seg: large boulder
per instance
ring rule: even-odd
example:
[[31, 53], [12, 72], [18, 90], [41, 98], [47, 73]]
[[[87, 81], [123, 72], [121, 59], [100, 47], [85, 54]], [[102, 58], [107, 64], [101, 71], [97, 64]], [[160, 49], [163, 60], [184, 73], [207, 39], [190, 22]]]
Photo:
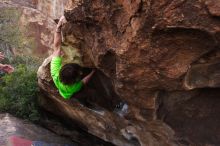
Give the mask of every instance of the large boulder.
[[[177, 145], [176, 141], [174, 137], [174, 132], [165, 124], [160, 121], [154, 121], [150, 122], [142, 121], [135, 121], [128, 120], [116, 112], [108, 109], [102, 108], [98, 109], [91, 109], [83, 105], [76, 101], [71, 103], [69, 100], [64, 100], [59, 94], [57, 90], [53, 84], [50, 74], [50, 65], [51, 57], [48, 57], [41, 66], [38, 71], [38, 82], [44, 94], [40, 98], [40, 105], [46, 109], [46, 110], [55, 114], [63, 119], [68, 119], [72, 120], [74, 124], [76, 124], [81, 128], [87, 132], [100, 138], [108, 142], [121, 146], [123, 145], [130, 146], [143, 145], [141, 146], [154, 145], [162, 145], [166, 146]], [[109, 101], [105, 101], [105, 105]], [[106, 87], [110, 88], [107, 84]]]
[[[217, 99], [220, 95], [217, 91], [219, 87], [219, 73], [218, 66], [220, 61], [219, 56], [220, 27], [218, 10], [219, 6], [210, 0], [202, 1], [185, 1], [169, 0], [147, 1], [136, 0], [132, 1], [124, 0], [107, 1], [99, 0], [69, 0], [65, 12], [68, 23], [63, 30], [66, 45], [70, 45], [81, 54], [80, 58], [84, 67], [95, 67], [99, 69], [98, 78], [93, 84], [102, 83], [102, 91], [111, 97], [106, 99], [106, 103], [119, 98], [128, 104], [129, 108], [128, 111], [124, 117], [120, 117], [110, 110], [103, 107], [103, 115], [98, 114], [79, 104], [71, 106], [64, 101], [55, 91], [48, 68], [49, 60], [43, 63], [38, 72], [38, 79], [40, 87], [45, 94], [45, 99], [52, 104], [52, 100], [57, 109], [56, 113], [60, 115], [65, 114], [70, 118], [84, 124], [90, 133], [118, 145], [153, 145], [173, 145], [176, 137], [182, 145], [220, 145], [219, 138], [215, 135], [220, 135], [219, 130], [209, 130], [209, 125], [217, 126], [220, 117], [216, 115], [218, 105], [220, 101]], [[176, 133], [175, 137], [168, 127], [164, 123], [170, 125]], [[218, 88], [204, 91], [199, 88]], [[201, 129], [201, 134], [196, 130], [205, 125], [206, 127]], [[163, 130], [159, 130], [156, 136], [153, 131], [161, 129], [161, 125]], [[45, 108], [53, 112], [50, 107], [47, 107], [44, 103]], [[194, 127], [188, 132], [183, 128], [190, 129], [190, 127]], [[206, 130], [208, 129], [210, 137], [207, 136]], [[166, 137], [172, 141], [165, 141]], [[207, 113], [216, 117], [210, 117]], [[102, 125], [112, 125], [107, 127]], [[132, 141], [132, 136], [136, 142]], [[200, 110], [201, 106], [205, 109]], [[192, 116], [197, 114], [201, 116]], [[141, 130], [141, 135], [138, 131]]]

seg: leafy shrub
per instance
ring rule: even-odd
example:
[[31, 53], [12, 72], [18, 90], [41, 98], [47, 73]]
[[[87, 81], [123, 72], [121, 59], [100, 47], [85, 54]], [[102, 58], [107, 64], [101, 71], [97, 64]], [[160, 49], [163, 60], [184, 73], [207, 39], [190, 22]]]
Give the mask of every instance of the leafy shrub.
[[39, 120], [40, 116], [38, 111], [37, 100], [38, 89], [37, 84], [36, 74], [36, 70], [28, 68], [27, 65], [21, 64], [16, 67], [15, 73], [10, 74], [3, 77], [2, 76], [0, 87], [0, 111], [4, 112], [8, 112], [19, 117], [33, 121], [35, 121]]

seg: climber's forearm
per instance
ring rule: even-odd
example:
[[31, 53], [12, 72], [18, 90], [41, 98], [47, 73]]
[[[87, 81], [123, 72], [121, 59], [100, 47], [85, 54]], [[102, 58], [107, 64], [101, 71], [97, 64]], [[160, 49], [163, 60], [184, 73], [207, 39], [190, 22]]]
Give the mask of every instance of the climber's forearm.
[[61, 45], [62, 41], [61, 30], [61, 25], [57, 25], [54, 36], [54, 51], [52, 55], [54, 56], [52, 57], [56, 57], [61, 56]]
[[61, 49], [62, 48], [56, 48], [53, 53], [52, 56], [53, 57], [61, 57], [62, 52]]
[[61, 32], [61, 26], [57, 26], [54, 36], [54, 46], [55, 50], [61, 48], [62, 39]]
[[56, 27], [55, 33], [54, 36], [54, 44], [55, 50], [61, 48], [62, 39], [61, 30], [61, 29], [64, 23], [65, 24], [67, 22], [65, 17], [63, 16], [62, 16], [59, 21]]
[[11, 73], [15, 70], [14, 69], [11, 65], [5, 64], [0, 64], [0, 70], [1, 70], [7, 73]]
[[90, 74], [83, 78], [82, 82], [84, 82], [82, 83], [86, 85], [88, 83], [95, 72], [95, 70], [93, 70]]

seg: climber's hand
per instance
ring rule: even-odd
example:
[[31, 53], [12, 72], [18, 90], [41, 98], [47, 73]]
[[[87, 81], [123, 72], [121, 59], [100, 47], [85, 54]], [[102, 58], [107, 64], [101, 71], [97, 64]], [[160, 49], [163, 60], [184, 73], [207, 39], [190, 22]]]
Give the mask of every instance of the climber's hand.
[[11, 73], [15, 70], [14, 69], [11, 65], [5, 65], [4, 64], [3, 69], [6, 73]]
[[55, 57], [59, 57], [63, 55], [63, 51], [59, 48], [60, 49], [56, 49], [53, 53], [52, 56]]
[[95, 69], [93, 69], [91, 73], [90, 73], [85, 77], [82, 79], [82, 81], [84, 85], [88, 84], [88, 83], [91, 79], [94, 73], [95, 73]]
[[93, 69], [91, 73], [93, 75], [96, 71], [96, 69]]
[[4, 58], [4, 56], [2, 52], [0, 52], [0, 60], [3, 60]]
[[58, 23], [57, 26], [59, 28], [61, 28], [66, 22], [67, 24], [67, 21], [65, 17], [66, 16], [61, 16], [61, 18], [60, 18]]

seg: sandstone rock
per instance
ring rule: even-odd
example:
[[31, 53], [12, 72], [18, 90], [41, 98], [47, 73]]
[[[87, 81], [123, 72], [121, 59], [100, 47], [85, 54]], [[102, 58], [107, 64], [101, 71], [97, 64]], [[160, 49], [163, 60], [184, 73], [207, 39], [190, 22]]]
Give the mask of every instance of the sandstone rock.
[[[149, 122], [144, 122], [132, 123], [132, 121], [126, 119], [118, 115], [114, 112], [107, 110], [104, 108], [98, 109], [100, 110], [91, 109], [76, 102], [69, 102], [68, 100], [64, 100], [59, 94], [54, 86], [51, 78], [49, 72], [49, 66], [51, 58], [52, 57], [48, 57], [44, 62], [38, 71], [38, 81], [39, 85], [43, 91], [44, 95], [41, 99], [41, 106], [50, 112], [52, 112], [57, 115], [65, 119], [70, 119], [74, 122], [79, 124], [79, 127], [96, 136], [104, 140], [120, 146], [124, 145], [129, 146], [139, 145], [146, 146], [149, 144], [152, 145], [162, 145], [167, 146], [176, 145], [173, 131], [166, 125], [159, 121]], [[147, 135], [143, 135], [144, 132]], [[160, 139], [158, 142], [158, 138]]]
[[185, 92], [187, 91], [177, 91], [169, 93], [164, 93], [161, 95], [162, 101], [162, 105], [158, 113], [159, 114], [159, 118], [169, 124], [176, 133], [177, 138], [185, 145], [211, 145], [215, 146], [219, 145], [220, 140], [220, 131], [219, 126], [220, 118], [219, 114], [218, 114], [220, 110], [219, 105], [220, 100], [219, 98], [220, 92], [219, 94], [219, 89], [196, 89], [196, 90]]
[[62, 16], [64, 11], [64, 7], [67, 1], [68, 0], [46, 0], [48, 1], [42, 0], [34, 0], [34, 2], [36, 9], [40, 10], [41, 12], [41, 13], [49, 15], [47, 16], [50, 17], [54, 19], [58, 19]]
[[[194, 0], [190, 1], [182, 0], [181, 1], [175, 0], [142, 1], [138, 0], [130, 1], [124, 0], [106, 1], [98, 0], [94, 1], [90, 0], [69, 0], [65, 14], [66, 17], [69, 22], [62, 31], [64, 31], [65, 43], [77, 49], [81, 55], [82, 63], [84, 67], [96, 67], [104, 74], [105, 78], [100, 78], [101, 82], [109, 81], [112, 85], [105, 88], [104, 93], [115, 93], [114, 97], [119, 98], [128, 103], [129, 111], [125, 116], [120, 118], [111, 111], [104, 109], [104, 115], [99, 115], [80, 105], [76, 105], [72, 107], [63, 102], [54, 90], [50, 77], [49, 72], [44, 63], [38, 73], [38, 78], [39, 84], [48, 97], [48, 102], [53, 103], [58, 108], [56, 113], [60, 115], [65, 113], [68, 117], [83, 123], [90, 133], [118, 145], [152, 145], [174, 145], [173, 141], [164, 144], [164, 131], [158, 132], [159, 138], [155, 141], [151, 131], [147, 131], [153, 127], [158, 130], [161, 124], [155, 124], [158, 112], [163, 106], [161, 103], [161, 94], [166, 93], [171, 93], [180, 91], [184, 96], [185, 102], [178, 108], [178, 102], [170, 103], [168, 108], [177, 110], [177, 112], [172, 111], [171, 116], [177, 117], [170, 120], [163, 121], [171, 126], [180, 133], [179, 142], [185, 144], [202, 145], [215, 143], [220, 144], [215, 135], [218, 132], [211, 133], [214, 139], [207, 139], [206, 141], [198, 142], [208, 128], [204, 128], [201, 135], [193, 128], [190, 133], [184, 134], [185, 130], [178, 130], [178, 123], [186, 120], [182, 129], [186, 128], [188, 121], [194, 120], [193, 127], [196, 122], [200, 122], [200, 118], [194, 117], [182, 119], [177, 114], [184, 115], [181, 110], [184, 110], [184, 104], [192, 98], [199, 99], [188, 93], [184, 87], [184, 78], [187, 78], [187, 84], [190, 88], [213, 87], [218, 87], [219, 79], [215, 74], [219, 72], [214, 69], [214, 73], [207, 68], [214, 68], [217, 64], [210, 64], [206, 59], [207, 54], [215, 50], [218, 52], [218, 48], [220, 44], [219, 37], [220, 27], [218, 18], [213, 17], [214, 13], [208, 12], [212, 9], [218, 10], [212, 5], [208, 6], [208, 2]], [[202, 83], [196, 84], [204, 74], [210, 76], [210, 80], [203, 80]], [[88, 120], [96, 119], [90, 122], [84, 120], [80, 115], [92, 116]], [[102, 125], [109, 125], [113, 123], [111, 133]], [[166, 136], [174, 140], [172, 132], [165, 128], [168, 132]], [[205, 121], [202, 125], [209, 125], [211, 122]], [[218, 57], [213, 55], [211, 60], [216, 60]], [[205, 111], [198, 110], [198, 114], [203, 114]], [[210, 86], [210, 81], [214, 81], [214, 86]], [[146, 124], [149, 120], [154, 124], [150, 125]], [[195, 136], [198, 140], [193, 140], [190, 136]], [[201, 89], [198, 93], [205, 94]], [[200, 66], [202, 60], [206, 60]], [[94, 127], [99, 130], [95, 132]], [[145, 133], [143, 136], [138, 133]], [[214, 89], [209, 91], [214, 93]], [[175, 95], [179, 98], [179, 93]], [[215, 100], [219, 105], [219, 100]], [[201, 104], [205, 106], [205, 101]], [[217, 122], [220, 117], [216, 117]], [[142, 127], [142, 122], [146, 125]], [[121, 137], [126, 138], [122, 141]], [[195, 74], [201, 77], [195, 77]], [[197, 103], [193, 101], [192, 105]], [[135, 139], [133, 142], [131, 136]], [[111, 101], [111, 97], [110, 99], [105, 102]], [[210, 105], [214, 102], [210, 101]], [[200, 73], [199, 70], [204, 72]]]
[[4, 2], [11, 3], [15, 4], [19, 6], [24, 6], [29, 8], [33, 8], [38, 10], [43, 14], [47, 16], [48, 18], [57, 19], [58, 19], [63, 15], [64, 9], [65, 4], [69, 1], [67, 0], [7, 0], [3, 0]]
[[[52, 49], [53, 45], [53, 34], [55, 26], [55, 22], [51, 19], [47, 17], [46, 17], [41, 13], [38, 11], [34, 9], [28, 8], [23, 8], [21, 17], [20, 19], [21, 29], [23, 29], [26, 37], [29, 38], [28, 42], [31, 38], [33, 42], [33, 54], [37, 54], [45, 56], [46, 55], [48, 55], [48, 51]], [[32, 31], [27, 31], [30, 30]]]
[[68, 144], [72, 144], [72, 142], [67, 139], [63, 137], [60, 137], [49, 131], [38, 126], [32, 124], [26, 121], [21, 121], [23, 120], [14, 117], [9, 114], [0, 114], [0, 144], [1, 146], [6, 145], [7, 138], [14, 135], [20, 136], [30, 140], [37, 141], [43, 141], [49, 143]]
[[206, 0], [206, 4], [210, 13], [214, 16], [220, 16], [220, 11], [219, 13], [220, 7], [220, 1], [216, 0], [218, 1], [212, 0]]
[[[164, 16], [159, 15], [158, 1], [152, 5], [152, 11], [148, 11], [150, 6], [148, 2], [144, 2], [141, 4], [137, 1], [131, 4], [134, 9], [130, 10], [126, 3], [121, 1], [111, 2], [110, 1], [105, 3], [100, 1], [95, 2], [89, 1], [83, 3], [71, 11], [69, 9], [65, 14], [70, 23], [66, 31], [65, 30], [66, 35], [73, 35], [77, 40], [81, 41], [80, 49], [83, 57], [83, 63], [91, 62], [113, 80], [116, 91], [123, 99], [132, 104], [136, 103], [132, 100], [135, 98], [144, 102], [153, 96], [148, 93], [158, 89], [173, 90], [182, 89], [181, 78], [187, 71], [190, 66], [190, 64], [198, 59], [206, 53], [214, 49], [215, 41], [212, 35], [205, 31], [206, 27], [198, 27], [183, 25], [173, 22], [174, 18], [171, 17], [169, 22], [165, 21], [167, 19], [159, 19], [162, 17], [168, 17], [167, 15], [177, 9], [180, 11], [183, 9], [181, 6], [186, 4], [179, 3], [180, 6], [175, 9], [174, 4], [174, 2], [170, 4], [170, 7], [174, 7], [171, 11], [164, 10]], [[136, 106], [147, 108], [145, 104], [138, 103]], [[188, 22], [189, 17], [184, 17]], [[86, 66], [90, 66], [91, 64], [83, 64]]]
[[203, 88], [207, 87], [211, 87], [215, 88], [220, 87], [220, 69], [220, 65], [219, 61], [217, 61], [215, 62], [195, 65], [190, 68], [185, 77], [185, 79], [184, 86], [188, 89]]
[[[0, 2], [1, 10], [2, 11], [10, 11], [11, 13], [15, 13], [17, 14], [19, 18], [17, 24], [18, 22], [18, 27], [21, 32], [20, 39], [22, 43], [22, 48], [19, 53], [34, 56], [47, 56], [50, 49], [51, 50], [52, 49], [53, 37], [53, 32], [55, 27], [55, 23], [52, 19], [47, 17], [34, 8], [28, 7], [29, 5], [25, 3], [26, 4], [20, 3], [23, 1], [20, 1], [16, 3], [12, 1], [6, 1], [8, 2], [2, 1], [4, 2]], [[26, 6], [21, 6], [24, 5]]]

